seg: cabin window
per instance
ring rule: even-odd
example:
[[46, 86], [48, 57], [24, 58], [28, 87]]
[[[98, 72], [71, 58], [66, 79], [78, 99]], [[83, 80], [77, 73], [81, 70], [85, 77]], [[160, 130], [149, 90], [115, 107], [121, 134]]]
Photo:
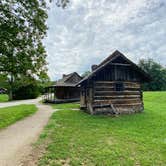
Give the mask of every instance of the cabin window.
[[115, 91], [123, 91], [124, 89], [124, 84], [122, 83], [115, 83]]

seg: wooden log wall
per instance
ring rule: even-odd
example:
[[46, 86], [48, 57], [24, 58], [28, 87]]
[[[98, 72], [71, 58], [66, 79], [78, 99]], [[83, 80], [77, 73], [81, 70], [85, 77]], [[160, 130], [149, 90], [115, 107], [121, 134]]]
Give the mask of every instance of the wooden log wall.
[[136, 82], [123, 82], [124, 87], [123, 91], [115, 91], [115, 81], [98, 81], [94, 82], [94, 95], [93, 106], [100, 105], [112, 104], [117, 108], [121, 108], [125, 109], [132, 108], [136, 107], [136, 109], [142, 108], [143, 106], [141, 90], [140, 83]]
[[81, 87], [80, 94], [80, 105], [81, 109], [85, 109], [87, 107], [86, 98], [86, 92], [85, 87]]
[[140, 82], [141, 77], [140, 77], [139, 73], [138, 73], [134, 70], [132, 69], [130, 65], [129, 66], [125, 64], [118, 65], [116, 64], [110, 64], [110, 66], [105, 67], [103, 70], [99, 71], [97, 75], [94, 77], [94, 81], [101, 81], [99, 80], [108, 81], [131, 81]]

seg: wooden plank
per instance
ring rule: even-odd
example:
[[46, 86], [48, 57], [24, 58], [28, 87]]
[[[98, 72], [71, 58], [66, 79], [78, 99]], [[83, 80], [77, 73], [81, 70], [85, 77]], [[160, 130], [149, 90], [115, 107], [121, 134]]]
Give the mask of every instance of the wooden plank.
[[[138, 102], [136, 103], [132, 103], [118, 104], [114, 104], [114, 107], [131, 107], [138, 106], [142, 106], [142, 102]], [[93, 106], [97, 105], [97, 103], [93, 103]], [[106, 102], [105, 104], [107, 104]], [[104, 103], [103, 102], [103, 104], [104, 104]], [[111, 103], [110, 102], [110, 104], [111, 104]]]
[[132, 88], [134, 87], [124, 87], [125, 90], [132, 91], [140, 91], [140, 88], [136, 87]]
[[132, 82], [124, 81], [124, 85], [127, 86], [140, 86], [140, 83], [138, 82]]
[[140, 88], [126, 88], [127, 87], [123, 88], [126, 90], [124, 91], [140, 91]]
[[95, 84], [103, 84], [101, 83], [111, 84], [115, 83], [115, 81], [96, 81]]
[[142, 105], [142, 102], [138, 103], [128, 104], [114, 104], [114, 106], [119, 107], [126, 107], [124, 106], [128, 107], [133, 106], [131, 107], [135, 106]]
[[110, 85], [112, 86], [105, 85], [107, 86], [101, 85], [102, 86], [97, 85], [99, 86], [94, 86], [95, 89], [102, 88], [114, 88], [114, 86]]
[[114, 88], [104, 87], [100, 88], [95, 88], [95, 91], [114, 91]]
[[94, 84], [104, 84], [102, 83], [107, 84], [113, 84], [117, 82], [122, 82], [126, 85], [130, 85], [128, 86], [133, 85], [139, 85], [140, 87], [140, 83], [138, 82], [131, 81], [133, 82], [127, 81], [95, 81]]
[[93, 108], [104, 108], [111, 107], [110, 104], [102, 104], [98, 105], [93, 105]]
[[114, 83], [96, 83], [95, 82], [94, 87], [104, 86], [103, 87], [107, 86], [105, 87], [112, 87], [110, 86], [114, 87]]
[[109, 103], [114, 104], [130, 104], [135, 103], [139, 103], [142, 101], [139, 99], [114, 99], [110, 100], [94, 100], [95, 105], [96, 104], [100, 104], [98, 103], [103, 104]]
[[124, 83], [124, 87], [127, 88], [134, 88], [132, 89], [136, 88], [140, 88], [140, 85], [125, 85]]
[[[113, 91], [116, 89], [113, 87], [108, 87], [104, 86], [106, 87], [103, 86], [101, 87], [99, 87], [95, 88], [95, 91]], [[135, 87], [124, 87], [125, 91], [139, 91], [140, 89], [141, 88]]]
[[118, 63], [110, 63], [110, 65], [123, 66], [131, 66], [131, 64]]
[[98, 99], [99, 100], [108, 99], [106, 100], [111, 99], [109, 100], [114, 99], [137, 99], [135, 98], [140, 99], [141, 96], [139, 95], [128, 95], [126, 96], [124, 95], [120, 96], [94, 96], [94, 99], [97, 100]]
[[95, 91], [95, 96], [106, 96], [119, 95], [140, 95], [140, 91], [129, 91], [125, 90], [127, 91]]

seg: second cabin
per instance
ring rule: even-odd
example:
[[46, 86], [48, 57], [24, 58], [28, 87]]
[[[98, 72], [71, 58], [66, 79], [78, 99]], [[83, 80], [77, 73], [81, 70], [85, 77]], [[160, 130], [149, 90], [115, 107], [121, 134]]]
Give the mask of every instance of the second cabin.
[[143, 111], [144, 108], [143, 103], [141, 87], [141, 83], [150, 81], [150, 76], [145, 73], [144, 71], [118, 51], [116, 51], [98, 65], [92, 65], [92, 72], [88, 76], [81, 80], [78, 84], [81, 90], [81, 95], [80, 102], [81, 108], [92, 114], [121, 114], [139, 112]]
[[80, 97], [80, 88], [78, 87], [76, 87], [76, 85], [82, 78], [78, 73], [74, 72], [73, 73], [67, 74], [68, 75], [64, 74], [63, 73], [63, 77], [57, 81], [55, 85], [49, 86], [45, 88], [45, 93], [44, 100], [45, 102], [56, 103], [65, 103], [70, 102], [79, 101]]

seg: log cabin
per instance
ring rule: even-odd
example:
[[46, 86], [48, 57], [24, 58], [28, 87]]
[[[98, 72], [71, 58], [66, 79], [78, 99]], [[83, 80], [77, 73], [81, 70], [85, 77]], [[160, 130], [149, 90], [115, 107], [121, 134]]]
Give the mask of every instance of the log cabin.
[[75, 85], [83, 78], [77, 73], [75, 72], [68, 74], [63, 74], [62, 78], [57, 81], [56, 81], [55, 85], [50, 86], [45, 88], [45, 95], [44, 100], [45, 102], [56, 103], [62, 103], [78, 101], [80, 100], [80, 88]]
[[141, 88], [141, 83], [150, 81], [151, 80], [150, 76], [134, 63], [126, 57], [120, 52], [116, 50], [116, 51], [112, 53], [109, 57], [104, 60], [98, 65], [92, 65], [92, 72], [78, 83], [77, 86], [80, 86], [81, 95], [80, 98], [80, 108], [91, 114], [128, 114], [143, 111], [144, 108], [143, 99]]

